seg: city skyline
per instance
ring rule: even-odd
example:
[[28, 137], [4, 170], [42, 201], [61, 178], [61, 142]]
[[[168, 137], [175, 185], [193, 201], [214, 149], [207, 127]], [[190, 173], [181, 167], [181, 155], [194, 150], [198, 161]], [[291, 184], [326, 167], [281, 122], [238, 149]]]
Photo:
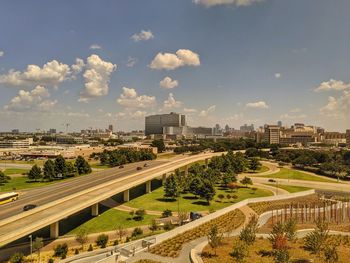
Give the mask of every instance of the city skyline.
[[25, 131], [54, 128], [64, 130], [63, 123], [71, 123], [70, 129], [77, 131], [89, 127], [105, 127], [112, 123], [117, 130], [144, 129], [144, 116], [159, 113], [176, 112], [187, 114], [190, 125], [211, 127], [218, 123], [236, 128], [245, 123], [254, 123], [256, 127], [281, 121], [287, 125], [299, 122], [320, 126], [331, 131], [344, 131], [350, 127], [350, 118], [346, 115], [350, 110], [349, 48], [350, 39], [348, 10], [350, 6], [349, 1], [339, 1], [336, 6], [326, 0], [316, 1], [240, 1], [185, 0], [176, 2], [152, 1], [142, 3], [134, 1], [97, 3], [93, 1], [73, 2], [68, 9], [64, 3], [47, 3], [43, 1], [34, 1], [27, 3], [4, 1], [0, 13], [0, 31], [2, 35], [0, 43], [0, 131], [7, 131], [15, 128]]

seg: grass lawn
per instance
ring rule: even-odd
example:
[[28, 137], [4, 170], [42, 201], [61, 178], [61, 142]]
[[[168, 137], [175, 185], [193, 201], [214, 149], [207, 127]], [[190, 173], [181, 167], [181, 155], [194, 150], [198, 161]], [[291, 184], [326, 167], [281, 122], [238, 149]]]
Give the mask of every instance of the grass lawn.
[[70, 231], [67, 235], [76, 234], [79, 229], [84, 228], [90, 233], [95, 233], [115, 230], [120, 224], [124, 228], [130, 228], [139, 226], [144, 225], [150, 225], [153, 219], [157, 218], [157, 216], [149, 215], [145, 215], [144, 220], [138, 221], [133, 220], [128, 212], [119, 211], [114, 209], [109, 209], [98, 216], [86, 222], [74, 229]]
[[284, 179], [288, 179], [303, 180], [310, 181], [329, 182], [334, 183], [335, 181], [330, 180], [326, 178], [324, 178], [320, 176], [316, 176], [312, 175], [296, 170], [289, 169], [285, 168], [281, 168], [279, 172], [277, 173], [264, 176], [260, 176], [262, 177], [271, 178]]
[[93, 163], [95, 164], [90, 164], [91, 168], [100, 169], [107, 169], [112, 168], [110, 166], [106, 165], [101, 165], [98, 163]]
[[[208, 207], [206, 200], [198, 199], [191, 194], [185, 194], [181, 196], [179, 204], [181, 211], [207, 211], [218, 210], [245, 199], [258, 197], [269, 196], [273, 194], [268, 190], [258, 189], [254, 192], [249, 188], [240, 188], [234, 192], [224, 189], [220, 187], [217, 187], [216, 195], [213, 200]], [[178, 211], [178, 204], [177, 200], [171, 200], [164, 198], [164, 191], [162, 186], [148, 194], [143, 195], [125, 203], [125, 205], [136, 208], [142, 208], [148, 210], [159, 211], [163, 211], [167, 209], [174, 211]], [[233, 195], [237, 195], [238, 198], [234, 199], [226, 199], [227, 194]], [[217, 196], [222, 193], [225, 197], [221, 203]]]
[[161, 153], [157, 154], [157, 159], [168, 159], [176, 156], [177, 154], [173, 152], [164, 152], [166, 153]]
[[[278, 183], [278, 188], [284, 189], [285, 190], [291, 193], [299, 192], [304, 191], [306, 191], [312, 189], [312, 188], [296, 186], [284, 185], [279, 185]], [[268, 185], [276, 187], [276, 184], [265, 184]]]
[[4, 171], [5, 175], [8, 175], [21, 174], [29, 172], [29, 170], [27, 169], [10, 168], [9, 168]]
[[257, 173], [261, 173], [266, 172], [270, 170], [269, 168], [265, 166], [261, 166], [260, 169], [256, 170], [257, 171], [249, 170], [245, 173], [253, 173], [251, 174]]
[[[28, 181], [27, 177], [23, 176], [19, 177], [12, 177], [8, 182], [3, 185], [0, 185], [0, 192], [4, 192], [11, 191], [15, 188], [17, 190], [25, 189], [43, 186], [57, 182], [58, 181], [46, 182], [28, 182]], [[63, 181], [62, 179], [60, 182]]]

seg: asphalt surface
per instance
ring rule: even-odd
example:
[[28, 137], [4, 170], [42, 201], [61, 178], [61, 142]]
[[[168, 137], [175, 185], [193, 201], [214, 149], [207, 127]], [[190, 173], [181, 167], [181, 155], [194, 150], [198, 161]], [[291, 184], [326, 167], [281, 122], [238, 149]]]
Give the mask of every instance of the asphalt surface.
[[[147, 161], [124, 165], [124, 168], [117, 167], [94, 173], [67, 180], [62, 182], [58, 182], [54, 184], [27, 190], [18, 191], [20, 194], [20, 198], [16, 201], [9, 203], [0, 206], [0, 220], [16, 215], [23, 212], [23, 207], [28, 204], [34, 204], [38, 206], [45, 204], [86, 189], [90, 188], [117, 178], [127, 177], [135, 172], [137, 167], [139, 166], [143, 167], [142, 171], [147, 171], [147, 169], [156, 167], [167, 162], [167, 160], [154, 160], [152, 161]], [[147, 162], [147, 168], [142, 166]]]

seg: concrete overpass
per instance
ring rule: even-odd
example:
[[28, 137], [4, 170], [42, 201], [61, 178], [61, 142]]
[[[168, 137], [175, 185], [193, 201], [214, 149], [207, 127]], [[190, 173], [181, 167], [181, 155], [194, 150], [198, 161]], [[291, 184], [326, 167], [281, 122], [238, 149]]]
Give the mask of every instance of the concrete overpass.
[[[205, 153], [191, 156], [182, 156], [173, 158], [166, 161], [155, 161], [147, 162], [149, 167], [137, 172], [135, 168], [141, 164], [135, 164], [127, 166], [123, 169], [115, 168], [85, 176], [65, 182], [59, 183], [49, 186], [25, 192], [22, 198], [10, 204], [1, 207], [0, 216], [0, 247], [49, 225], [51, 238], [57, 238], [59, 235], [59, 221], [86, 208], [91, 207], [92, 215], [98, 215], [98, 203], [110, 197], [122, 192], [125, 200], [129, 200], [129, 190], [134, 187], [142, 184], [146, 184], [146, 192], [151, 192], [151, 180], [161, 177], [165, 179], [164, 175], [184, 166], [188, 169], [188, 165], [195, 162], [203, 160], [207, 160], [214, 156], [220, 155], [223, 153]], [[20, 213], [19, 208], [23, 209], [23, 203], [31, 200], [35, 203], [38, 198], [42, 202], [38, 207], [32, 210]], [[45, 194], [49, 195], [45, 202]]]

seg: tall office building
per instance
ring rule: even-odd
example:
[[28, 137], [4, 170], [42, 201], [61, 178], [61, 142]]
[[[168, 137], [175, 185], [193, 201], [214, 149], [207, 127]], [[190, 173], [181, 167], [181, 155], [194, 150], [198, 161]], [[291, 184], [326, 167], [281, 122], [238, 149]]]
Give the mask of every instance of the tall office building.
[[111, 123], [108, 127], [108, 130], [112, 132], [113, 132], [113, 125]]
[[176, 113], [172, 112], [169, 114], [162, 114], [146, 116], [145, 119], [145, 135], [147, 136], [153, 134], [163, 134], [163, 131], [165, 127], [182, 127], [186, 126], [186, 119], [185, 115], [183, 115]]
[[346, 132], [346, 143], [349, 148], [350, 146], [350, 129], [347, 129]]
[[264, 140], [270, 144], [279, 144], [280, 142], [280, 127], [277, 125], [266, 125], [265, 127], [264, 136]]
[[282, 127], [282, 121], [278, 121], [277, 124], [279, 127]]

